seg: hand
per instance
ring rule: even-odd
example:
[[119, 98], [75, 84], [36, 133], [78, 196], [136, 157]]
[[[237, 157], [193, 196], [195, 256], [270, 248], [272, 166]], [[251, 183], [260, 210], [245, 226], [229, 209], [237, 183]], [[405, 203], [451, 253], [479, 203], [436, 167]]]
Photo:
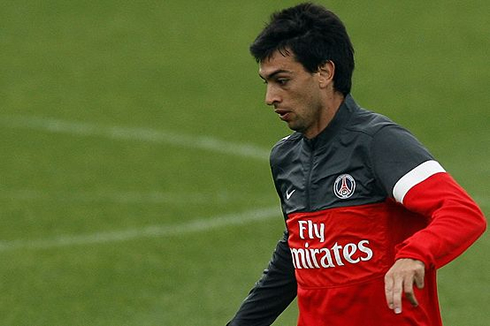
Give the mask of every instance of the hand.
[[418, 260], [410, 259], [398, 259], [390, 269], [385, 276], [385, 293], [388, 306], [391, 309], [397, 314], [402, 313], [402, 293], [404, 292], [406, 297], [414, 307], [418, 306], [418, 302], [414, 294], [413, 287], [414, 282], [419, 289], [424, 288], [425, 267], [424, 263]]

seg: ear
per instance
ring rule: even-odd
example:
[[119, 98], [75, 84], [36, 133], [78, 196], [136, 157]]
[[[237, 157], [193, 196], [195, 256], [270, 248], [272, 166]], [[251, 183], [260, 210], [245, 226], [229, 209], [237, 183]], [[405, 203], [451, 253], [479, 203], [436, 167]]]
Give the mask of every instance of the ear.
[[325, 88], [329, 86], [329, 85], [333, 86], [333, 78], [335, 74], [335, 65], [333, 61], [329, 60], [318, 68], [318, 79], [320, 87], [321, 88]]

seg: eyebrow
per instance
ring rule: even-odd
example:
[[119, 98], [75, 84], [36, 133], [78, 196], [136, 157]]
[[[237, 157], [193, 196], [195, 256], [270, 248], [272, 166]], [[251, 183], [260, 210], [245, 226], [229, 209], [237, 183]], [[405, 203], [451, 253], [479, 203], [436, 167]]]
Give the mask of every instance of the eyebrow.
[[263, 79], [263, 80], [267, 80], [271, 79], [275, 76], [281, 73], [291, 73], [291, 71], [282, 69], [277, 69], [279, 70], [274, 71], [271, 73], [265, 76], [266, 77], [262, 76], [259, 72], [259, 77]]

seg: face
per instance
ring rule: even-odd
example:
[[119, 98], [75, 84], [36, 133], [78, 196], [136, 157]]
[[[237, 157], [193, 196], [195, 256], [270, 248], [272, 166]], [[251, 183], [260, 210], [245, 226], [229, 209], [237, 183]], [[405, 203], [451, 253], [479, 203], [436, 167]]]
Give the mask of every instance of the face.
[[293, 55], [284, 56], [280, 52], [276, 51], [271, 58], [263, 60], [260, 64], [259, 71], [259, 75], [263, 79], [267, 86], [266, 96], [265, 100], [267, 105], [272, 106], [281, 119], [287, 123], [290, 129], [303, 133], [306, 137], [311, 138], [315, 137], [323, 128], [323, 123], [325, 111], [325, 92], [322, 86], [321, 73], [309, 73], [302, 65], [294, 59]]

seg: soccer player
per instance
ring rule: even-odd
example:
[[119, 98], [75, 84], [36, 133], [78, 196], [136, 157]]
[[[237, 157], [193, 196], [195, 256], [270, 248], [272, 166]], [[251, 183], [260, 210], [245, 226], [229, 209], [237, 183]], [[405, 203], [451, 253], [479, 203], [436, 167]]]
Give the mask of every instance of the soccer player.
[[409, 132], [385, 117], [361, 108], [350, 95], [352, 74], [354, 67], [353, 47], [343, 24], [335, 14], [321, 6], [306, 3], [272, 14], [270, 22], [258, 36], [249, 49], [259, 64], [259, 74], [266, 84], [266, 101], [294, 133], [278, 142], [271, 151], [270, 165], [287, 227], [283, 239], [279, 241], [268, 266], [228, 326], [269, 326], [297, 295], [299, 310], [298, 326], [395, 326], [412, 325], [433, 326], [442, 325], [438, 303], [435, 271], [461, 254], [485, 231], [486, 221], [477, 205], [418, 140]]

